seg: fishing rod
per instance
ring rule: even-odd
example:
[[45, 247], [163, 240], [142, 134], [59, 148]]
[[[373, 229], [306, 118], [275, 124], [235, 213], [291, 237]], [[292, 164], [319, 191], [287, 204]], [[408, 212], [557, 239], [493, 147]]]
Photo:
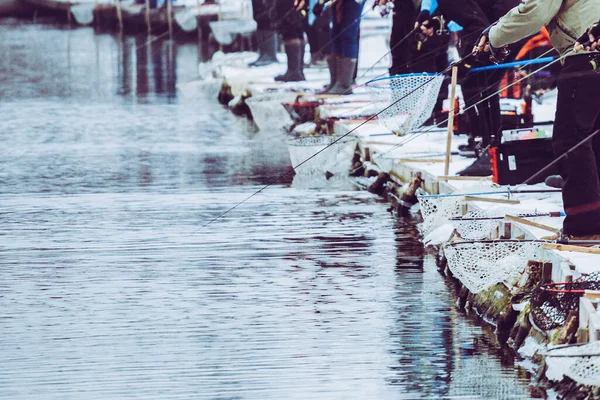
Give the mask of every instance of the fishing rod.
[[437, 194], [423, 195], [418, 197], [425, 198], [438, 198], [453, 197], [476, 196], [490, 195], [507, 194], [529, 194], [552, 193], [558, 193], [562, 191], [559, 189], [551, 189], [529, 190], [511, 190], [510, 188], [498, 191], [491, 191], [468, 193], [453, 193]]
[[[564, 217], [566, 213], [562, 212], [550, 212], [546, 213], [516, 213], [516, 216], [520, 218], [548, 217]], [[505, 219], [507, 216], [499, 216], [497, 217], [459, 217], [449, 218], [449, 221], [473, 221], [494, 220], [498, 220]]]

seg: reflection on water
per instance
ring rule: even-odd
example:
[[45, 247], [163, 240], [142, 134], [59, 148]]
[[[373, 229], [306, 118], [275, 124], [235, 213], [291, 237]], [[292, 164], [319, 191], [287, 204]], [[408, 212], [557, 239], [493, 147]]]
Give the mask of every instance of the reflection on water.
[[[424, 253], [413, 224], [396, 220], [379, 199], [364, 191], [303, 190], [289, 186], [289, 179], [248, 198], [290, 167], [284, 137], [278, 132], [248, 132], [218, 102], [182, 97], [175, 85], [196, 77], [197, 46], [158, 41], [146, 48], [144, 38], [95, 35], [91, 29], [64, 30], [38, 25], [8, 23], [0, 27], [0, 111], [0, 191], [0, 352], [4, 372], [0, 376], [0, 397], [14, 399], [140, 399], [308, 399], [527, 398], [527, 376], [496, 343], [491, 332], [471, 322], [454, 307], [451, 290], [436, 271], [432, 257]], [[205, 228], [200, 227], [238, 203], [238, 207]]]

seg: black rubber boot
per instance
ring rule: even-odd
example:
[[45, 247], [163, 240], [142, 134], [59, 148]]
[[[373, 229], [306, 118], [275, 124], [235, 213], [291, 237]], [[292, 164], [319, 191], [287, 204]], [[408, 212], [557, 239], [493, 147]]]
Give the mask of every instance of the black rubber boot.
[[336, 83], [330, 89], [327, 93], [331, 94], [335, 94], [344, 95], [352, 93], [352, 86], [354, 79], [354, 75], [355, 69], [357, 62], [357, 58], [343, 58], [339, 57], [341, 58], [337, 58], [336, 68], [337, 76]]
[[303, 62], [302, 58], [304, 53], [304, 41], [299, 39], [294, 39], [284, 42], [285, 51], [287, 56], [287, 70], [285, 74], [276, 76], [275, 81], [291, 82], [296, 81], [304, 81], [305, 79], [303, 72]]
[[276, 35], [273, 31], [269, 30], [259, 30], [256, 32], [256, 36], [258, 43], [258, 47], [259, 55], [258, 59], [253, 62], [248, 64], [248, 66], [253, 67], [264, 66], [272, 64], [278, 62], [276, 54], [277, 54], [277, 39]]
[[322, 93], [328, 93], [330, 89], [334, 86], [337, 80], [337, 56], [332, 54], [327, 57], [327, 62], [330, 75], [330, 82], [322, 91]]
[[464, 169], [457, 174], [460, 176], [487, 176], [492, 175], [491, 157], [489, 153], [485, 147], [478, 155], [477, 159], [469, 166]]

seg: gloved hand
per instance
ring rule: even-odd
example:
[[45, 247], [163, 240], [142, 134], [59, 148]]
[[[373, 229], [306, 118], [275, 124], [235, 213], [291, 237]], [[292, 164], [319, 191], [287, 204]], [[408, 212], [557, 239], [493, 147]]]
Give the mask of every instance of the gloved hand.
[[430, 37], [435, 33], [443, 31], [444, 25], [444, 19], [440, 16], [435, 16], [424, 20], [422, 23], [416, 22], [415, 29], [420, 28], [420, 33], [418, 30], [416, 34], [421, 34]]
[[430, 12], [427, 10], [422, 10], [417, 16], [416, 21], [414, 27], [415, 29], [422, 25], [424, 22], [429, 20], [431, 16]]
[[574, 46], [574, 50], [577, 51], [583, 50], [590, 51], [600, 51], [600, 20], [585, 31], [577, 40]]
[[510, 53], [507, 46], [497, 48], [492, 45], [489, 39], [489, 34], [491, 29], [494, 25], [491, 25], [482, 32], [475, 45], [472, 52], [473, 56], [477, 56], [483, 53], [489, 53], [489, 58], [492, 63], [497, 64], [503, 62]]

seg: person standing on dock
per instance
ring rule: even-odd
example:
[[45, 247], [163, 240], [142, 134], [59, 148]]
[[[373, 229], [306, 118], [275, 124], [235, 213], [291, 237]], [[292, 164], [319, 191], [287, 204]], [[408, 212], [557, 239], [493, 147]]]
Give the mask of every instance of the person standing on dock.
[[[468, 72], [474, 67], [490, 65], [489, 60], [472, 59], [462, 63], [459, 72], [461, 80], [461, 86], [467, 109], [466, 118], [468, 122], [469, 144], [458, 148], [461, 154], [477, 158], [473, 164], [458, 173], [459, 175], [470, 176], [487, 176], [492, 174], [491, 165], [491, 159], [487, 149], [491, 145], [495, 145], [498, 140], [502, 128], [500, 102], [500, 94], [494, 94], [499, 90], [501, 81], [504, 74], [503, 70], [483, 71], [475, 73]], [[493, 22], [497, 20], [514, 7], [519, 6], [520, 0], [438, 0], [440, 12], [446, 20], [458, 23], [463, 29], [460, 35], [458, 48], [459, 54], [463, 59], [470, 55], [479, 33]], [[529, 37], [525, 37], [511, 45], [509, 62], [518, 54], [518, 49], [526, 43]], [[421, 24], [422, 28], [433, 25], [433, 21], [426, 21]], [[475, 136], [481, 137], [481, 142], [476, 146]]]
[[252, 66], [264, 66], [279, 62], [278, 61], [277, 56], [277, 37], [271, 26], [271, 22], [269, 18], [269, 10], [274, 0], [252, 0], [252, 6], [253, 18], [257, 24], [256, 37], [259, 55], [257, 60], [247, 65]]
[[365, 0], [332, 0], [332, 25], [331, 34], [332, 46], [331, 53], [327, 60], [330, 73], [330, 82], [323, 92], [329, 94], [336, 94], [340, 95], [351, 94], [357, 65], [359, 49], [359, 31], [362, 13]]
[[270, 10], [270, 18], [274, 28], [282, 37], [287, 58], [287, 70], [284, 74], [276, 76], [274, 80], [285, 82], [300, 81], [304, 81], [305, 77], [303, 72], [305, 48], [305, 44], [304, 35], [306, 27], [306, 2], [303, 0], [274, 0], [273, 4]]
[[[550, 40], [555, 49], [561, 54], [563, 66], [558, 81], [557, 105], [552, 139], [555, 158], [567, 156], [561, 166], [561, 175], [564, 181], [562, 192], [563, 204], [566, 215], [561, 232], [545, 239], [554, 240], [565, 238], [576, 240], [600, 240], [600, 136], [596, 134], [600, 126], [600, 74], [598, 69], [599, 55], [583, 49], [575, 48], [579, 41], [583, 41], [592, 33], [588, 28], [600, 19], [600, 0], [527, 0], [511, 10], [494, 24], [484, 29], [473, 50], [474, 54], [485, 52], [500, 61], [506, 52], [507, 46], [546, 26], [550, 35]], [[595, 131], [596, 135], [586, 140]]]

